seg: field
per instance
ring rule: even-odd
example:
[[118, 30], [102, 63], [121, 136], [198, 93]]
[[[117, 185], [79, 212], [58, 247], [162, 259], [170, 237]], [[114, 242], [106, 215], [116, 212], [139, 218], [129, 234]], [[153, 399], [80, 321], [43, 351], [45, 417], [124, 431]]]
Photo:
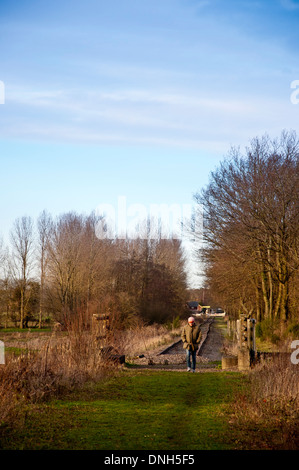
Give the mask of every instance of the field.
[[[97, 355], [91, 337], [74, 330], [53, 335], [48, 332], [2, 332], [2, 338], [7, 346], [7, 363], [0, 368], [0, 449], [15, 450], [173, 450], [259, 450], [298, 449], [298, 366], [291, 366], [289, 362], [264, 364], [248, 373], [221, 370], [219, 363], [199, 364], [196, 374], [187, 373], [184, 368], [177, 370], [139, 366], [132, 360], [121, 366], [104, 361]], [[131, 357], [143, 348], [149, 351], [172, 341], [178, 331], [151, 327], [139, 330], [135, 341], [131, 330], [129, 343]], [[126, 339], [121, 337], [119, 345], [126, 344]]]
[[26, 419], [21, 428], [5, 434], [2, 439], [2, 449], [25, 449], [106, 450], [183, 450], [208, 449], [213, 450], [239, 448], [237, 436], [233, 436], [227, 418], [233, 394], [243, 385], [241, 374], [229, 373], [205, 372], [191, 375], [186, 372], [141, 371], [137, 372], [130, 370], [114, 378], [92, 387], [88, 387], [61, 400], [55, 400], [48, 404], [36, 405], [27, 409]]

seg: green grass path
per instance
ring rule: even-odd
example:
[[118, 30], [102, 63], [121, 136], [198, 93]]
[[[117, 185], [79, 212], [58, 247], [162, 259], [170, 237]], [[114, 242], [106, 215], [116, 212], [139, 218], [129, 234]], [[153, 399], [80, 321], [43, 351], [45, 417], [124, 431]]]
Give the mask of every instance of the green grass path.
[[114, 450], [212, 450], [233, 448], [232, 438], [228, 423], [229, 417], [228, 405], [234, 398], [234, 394], [243, 384], [242, 374], [219, 371], [191, 374], [184, 372], [148, 371], [138, 371], [126, 370], [118, 376], [99, 384], [91, 386], [83, 391], [74, 393], [69, 397], [46, 404], [31, 407], [24, 426], [20, 429], [6, 433], [1, 443], [1, 448], [14, 449]]

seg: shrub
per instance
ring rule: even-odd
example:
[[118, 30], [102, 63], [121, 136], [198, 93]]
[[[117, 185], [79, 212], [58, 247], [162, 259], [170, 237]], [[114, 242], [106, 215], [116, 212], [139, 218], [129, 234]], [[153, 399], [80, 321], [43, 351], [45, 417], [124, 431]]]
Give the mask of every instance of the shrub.
[[280, 340], [280, 324], [279, 320], [266, 319], [256, 324], [256, 337], [262, 340], [263, 341], [269, 340], [270, 341], [274, 344], [278, 344]]
[[299, 339], [299, 323], [293, 323], [288, 327], [287, 331], [287, 335], [292, 335], [290, 336], [294, 339]]
[[8, 424], [16, 416], [24, 403], [34, 403], [46, 400], [51, 397], [59, 395], [75, 387], [79, 387], [89, 381], [97, 381], [112, 373], [115, 368], [107, 367], [107, 359], [102, 354], [90, 331], [70, 329], [68, 334], [58, 335], [54, 334], [35, 351], [28, 350], [17, 356], [7, 354], [6, 364], [1, 366], [0, 371], [0, 425]]
[[279, 355], [273, 359], [265, 361], [251, 370], [248, 376], [248, 386], [246, 392], [236, 400], [234, 407], [236, 417], [240, 425], [245, 429], [256, 429], [256, 443], [249, 444], [258, 448], [285, 449], [297, 449], [299, 444], [298, 438], [299, 410], [299, 391], [298, 366], [291, 363], [289, 355]]

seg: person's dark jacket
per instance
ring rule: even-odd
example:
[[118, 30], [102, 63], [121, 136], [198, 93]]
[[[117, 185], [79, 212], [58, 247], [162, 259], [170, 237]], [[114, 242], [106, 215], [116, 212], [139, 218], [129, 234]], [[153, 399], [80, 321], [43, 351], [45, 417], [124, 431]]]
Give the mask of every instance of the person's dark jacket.
[[181, 336], [183, 343], [183, 345], [184, 349], [193, 350], [198, 350], [200, 341], [201, 341], [202, 334], [199, 326], [187, 324], [183, 329], [182, 332]]

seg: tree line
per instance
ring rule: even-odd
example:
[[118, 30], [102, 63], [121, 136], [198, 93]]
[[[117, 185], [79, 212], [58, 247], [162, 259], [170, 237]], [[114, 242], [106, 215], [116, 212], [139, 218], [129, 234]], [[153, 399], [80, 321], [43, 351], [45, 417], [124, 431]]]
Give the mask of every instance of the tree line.
[[29, 324], [41, 327], [50, 319], [63, 325], [79, 314], [87, 325], [93, 313], [110, 313], [114, 321], [123, 326], [131, 326], [139, 321], [148, 322], [161, 322], [171, 320], [182, 313], [186, 297], [186, 283], [185, 260], [180, 240], [170, 239], [162, 239], [157, 232], [155, 239], [109, 239], [96, 236], [99, 219], [94, 213], [87, 216], [71, 212], [62, 214], [55, 218], [44, 210], [36, 221], [27, 216], [16, 219], [10, 233], [10, 247], [1, 246], [0, 313], [1, 326], [6, 326], [12, 323], [22, 328]]
[[299, 146], [298, 137], [294, 131], [283, 131], [278, 139], [271, 139], [266, 135], [260, 138], [254, 138], [242, 154], [239, 148], [232, 148], [227, 156], [210, 176], [209, 185], [195, 195], [195, 200], [204, 208], [204, 247], [200, 254], [205, 265], [207, 285], [214, 298], [220, 299], [223, 307], [236, 316], [240, 313], [252, 314], [259, 321], [298, 322], [299, 312], [298, 270], [299, 264], [298, 238], [299, 226], [299, 170], [298, 166]]
[[[129, 326], [138, 321], [165, 322], [185, 312], [185, 300], [196, 300], [187, 297], [189, 292], [186, 277], [186, 262], [181, 240], [165, 239], [157, 232], [154, 237], [145, 236], [134, 239], [110, 239], [96, 235], [99, 226], [104, 227], [106, 223], [93, 213], [87, 216], [69, 212], [53, 218], [46, 210], [35, 221], [30, 217], [22, 217], [16, 220], [11, 230], [9, 247], [0, 246], [0, 322], [2, 326], [12, 322], [22, 328], [33, 322], [40, 328], [48, 317], [62, 324], [79, 314], [89, 322], [93, 313], [112, 313], [115, 322]], [[243, 153], [237, 148], [232, 148], [227, 156], [211, 174], [209, 184], [194, 196], [203, 213], [203, 230], [196, 229], [198, 238], [205, 240], [199, 252], [198, 270], [205, 273], [205, 298], [215, 305], [220, 305], [235, 318], [241, 313], [251, 314], [259, 321], [299, 323], [299, 295], [298, 291], [299, 269], [298, 235], [299, 227], [299, 174], [298, 167], [299, 141], [295, 132], [283, 131], [278, 139], [271, 139], [266, 135], [252, 140]], [[150, 221], [145, 221], [144, 230], [152, 234]]]

